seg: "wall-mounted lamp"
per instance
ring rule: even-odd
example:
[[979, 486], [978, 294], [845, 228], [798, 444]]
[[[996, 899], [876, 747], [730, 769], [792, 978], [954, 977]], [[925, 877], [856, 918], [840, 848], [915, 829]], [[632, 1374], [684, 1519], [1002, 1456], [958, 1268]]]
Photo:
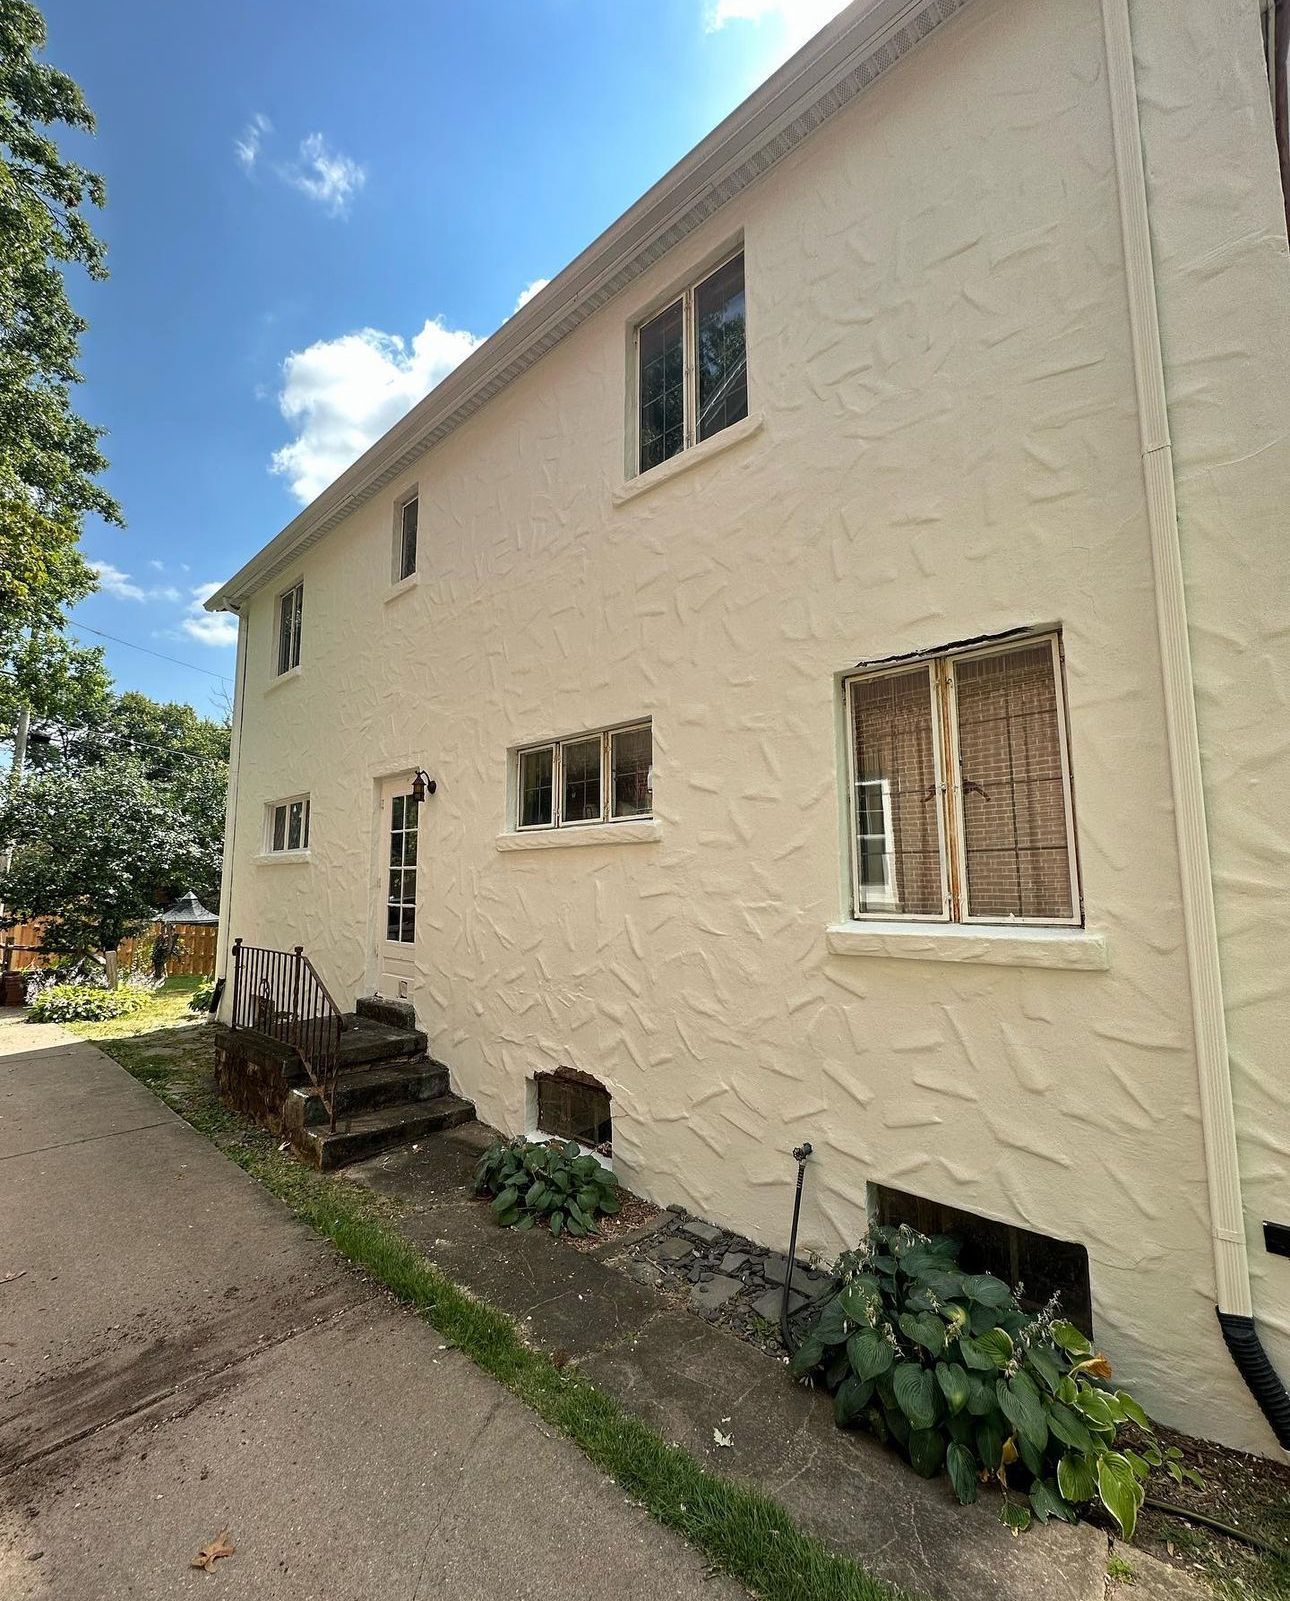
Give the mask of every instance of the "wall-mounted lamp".
[[428, 795], [435, 795], [437, 788], [437, 782], [422, 769], [418, 768], [414, 774], [411, 790], [411, 794], [414, 801], [419, 804], [423, 802]]

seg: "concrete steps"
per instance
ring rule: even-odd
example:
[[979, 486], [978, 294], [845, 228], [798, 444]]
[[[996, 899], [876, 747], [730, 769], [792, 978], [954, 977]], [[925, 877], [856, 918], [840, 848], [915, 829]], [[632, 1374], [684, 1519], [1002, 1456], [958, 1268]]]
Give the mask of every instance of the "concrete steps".
[[331, 1129], [331, 1117], [316, 1088], [304, 1081], [290, 1090], [285, 1120], [290, 1139], [302, 1156], [322, 1170], [332, 1170], [473, 1119], [473, 1104], [450, 1093], [448, 1067], [428, 1056], [426, 1034], [405, 1022], [392, 1005], [359, 1001], [357, 1013], [347, 1015], [340, 1050], [340, 1070], [336, 1092], [336, 1129]]

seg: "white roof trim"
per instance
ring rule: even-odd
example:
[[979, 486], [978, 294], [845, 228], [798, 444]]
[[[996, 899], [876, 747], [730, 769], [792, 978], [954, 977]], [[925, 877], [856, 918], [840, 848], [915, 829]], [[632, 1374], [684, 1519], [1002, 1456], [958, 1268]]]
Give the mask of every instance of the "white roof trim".
[[410, 463], [466, 420], [665, 253], [773, 165], [958, 10], [968, 0], [856, 0], [771, 77], [569, 265], [374, 444], [206, 602], [207, 610], [233, 610], [371, 497], [403, 473]]

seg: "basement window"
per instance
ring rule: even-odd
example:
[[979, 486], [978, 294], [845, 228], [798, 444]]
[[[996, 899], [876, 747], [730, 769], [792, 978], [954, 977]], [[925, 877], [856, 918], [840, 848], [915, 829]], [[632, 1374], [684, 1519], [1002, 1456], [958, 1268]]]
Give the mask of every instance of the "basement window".
[[1087, 1249], [1075, 1243], [1057, 1240], [1021, 1227], [1000, 1223], [932, 1201], [877, 1184], [870, 1186], [872, 1216], [876, 1223], [893, 1226], [907, 1225], [926, 1235], [950, 1234], [962, 1243], [960, 1263], [968, 1273], [989, 1272], [1013, 1287], [1021, 1286], [1020, 1303], [1028, 1311], [1039, 1312], [1056, 1293], [1062, 1314], [1091, 1338], [1093, 1325]]
[[590, 1074], [563, 1066], [554, 1071], [535, 1074], [534, 1080], [537, 1093], [537, 1125], [540, 1132], [548, 1136], [574, 1141], [603, 1155], [612, 1155], [611, 1097], [605, 1087]]

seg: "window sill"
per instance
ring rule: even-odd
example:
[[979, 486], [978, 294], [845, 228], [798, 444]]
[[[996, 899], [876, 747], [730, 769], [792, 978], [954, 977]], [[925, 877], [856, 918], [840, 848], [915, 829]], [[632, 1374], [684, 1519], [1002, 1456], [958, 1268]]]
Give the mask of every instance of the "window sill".
[[311, 859], [311, 852], [308, 848], [299, 850], [266, 851], [258, 853], [254, 859], [257, 863], [265, 865], [283, 865], [293, 863], [308, 863]]
[[928, 924], [873, 920], [841, 922], [827, 927], [828, 949], [835, 955], [978, 963], [992, 965], [1103, 971], [1109, 966], [1105, 936], [1078, 928]]
[[420, 574], [417, 570], [393, 584], [385, 596], [383, 601], [387, 605], [416, 587], [420, 580]]
[[756, 412], [708, 439], [681, 451], [669, 459], [629, 480], [611, 492], [614, 505], [624, 504], [756, 435], [764, 427], [764, 414]]
[[288, 682], [300, 678], [302, 669], [299, 664], [283, 673], [275, 675], [266, 688], [266, 694], [281, 687]]
[[658, 821], [652, 820], [626, 821], [504, 833], [496, 837], [496, 848], [503, 852], [604, 845], [626, 845], [659, 842], [662, 836]]

